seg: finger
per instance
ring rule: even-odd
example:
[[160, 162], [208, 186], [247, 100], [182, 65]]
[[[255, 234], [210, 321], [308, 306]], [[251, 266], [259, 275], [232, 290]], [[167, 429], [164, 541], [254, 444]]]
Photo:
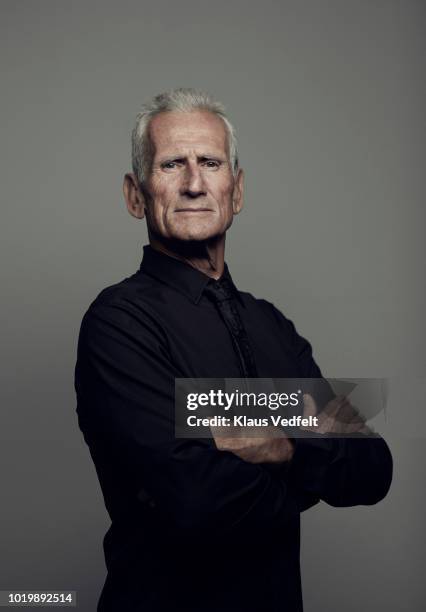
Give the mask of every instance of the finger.
[[340, 395], [334, 398], [327, 403], [323, 410], [324, 413], [331, 419], [335, 420], [341, 409], [345, 404], [347, 400], [346, 396]]
[[340, 406], [336, 418], [339, 422], [345, 424], [350, 423], [353, 418], [355, 414], [352, 406], [349, 401], [345, 399]]
[[309, 394], [303, 394], [304, 407], [303, 412], [303, 417], [308, 417], [312, 416], [312, 417], [316, 416], [317, 412], [317, 406], [315, 401], [313, 397]]
[[347, 396], [343, 395], [337, 395], [337, 396], [333, 398], [329, 403], [328, 401], [327, 407], [334, 409], [342, 407], [348, 401]]
[[357, 408], [355, 407], [348, 400], [344, 402], [339, 411], [338, 420], [343, 423], [348, 424], [352, 424], [350, 423], [364, 421], [364, 417], [360, 414]]

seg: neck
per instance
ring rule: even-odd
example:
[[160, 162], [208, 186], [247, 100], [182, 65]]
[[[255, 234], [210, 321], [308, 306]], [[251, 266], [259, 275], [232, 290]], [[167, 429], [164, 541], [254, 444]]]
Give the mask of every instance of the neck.
[[150, 243], [152, 248], [175, 258], [183, 261], [205, 274], [216, 280], [222, 276], [224, 269], [225, 234], [206, 241], [184, 241], [165, 239], [149, 235]]

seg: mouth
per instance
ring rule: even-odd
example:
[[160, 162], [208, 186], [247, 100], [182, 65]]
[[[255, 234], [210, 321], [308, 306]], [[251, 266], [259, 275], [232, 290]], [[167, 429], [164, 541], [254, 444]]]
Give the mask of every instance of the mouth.
[[173, 212], [182, 213], [180, 212], [189, 213], [193, 213], [208, 212], [212, 212], [212, 209], [206, 208], [180, 208], [182, 209], [177, 209]]

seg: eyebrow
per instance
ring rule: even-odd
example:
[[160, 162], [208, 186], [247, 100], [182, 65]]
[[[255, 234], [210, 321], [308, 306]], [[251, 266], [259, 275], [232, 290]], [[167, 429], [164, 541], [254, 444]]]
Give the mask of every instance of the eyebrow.
[[[202, 155], [197, 156], [197, 161], [209, 160], [226, 161], [226, 157], [225, 159], [224, 156], [216, 154], [211, 154], [207, 153]], [[184, 162], [188, 157], [180, 155], [173, 156], [175, 155], [171, 155], [158, 160], [160, 164], [168, 162]]]

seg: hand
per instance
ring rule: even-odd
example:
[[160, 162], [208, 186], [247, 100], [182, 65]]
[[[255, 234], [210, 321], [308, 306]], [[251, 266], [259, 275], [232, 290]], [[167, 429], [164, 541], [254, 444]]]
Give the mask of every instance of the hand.
[[[211, 427], [216, 446], [218, 450], [231, 452], [245, 461], [251, 463], [283, 463], [292, 459], [294, 451], [294, 446], [290, 439], [281, 434], [277, 437], [276, 429], [272, 427], [256, 428], [258, 429], [241, 427], [226, 428], [226, 436], [224, 428]], [[246, 430], [252, 434], [248, 436]], [[259, 436], [252, 435], [259, 432]]]
[[338, 396], [329, 402], [319, 414], [315, 399], [309, 394], [303, 394], [304, 406], [303, 417], [316, 416], [318, 419], [318, 426], [306, 427], [301, 427], [301, 429], [318, 433], [336, 433], [341, 434], [348, 433], [372, 433], [371, 429], [367, 427], [363, 418], [359, 413], [356, 408], [352, 406], [346, 396]]

